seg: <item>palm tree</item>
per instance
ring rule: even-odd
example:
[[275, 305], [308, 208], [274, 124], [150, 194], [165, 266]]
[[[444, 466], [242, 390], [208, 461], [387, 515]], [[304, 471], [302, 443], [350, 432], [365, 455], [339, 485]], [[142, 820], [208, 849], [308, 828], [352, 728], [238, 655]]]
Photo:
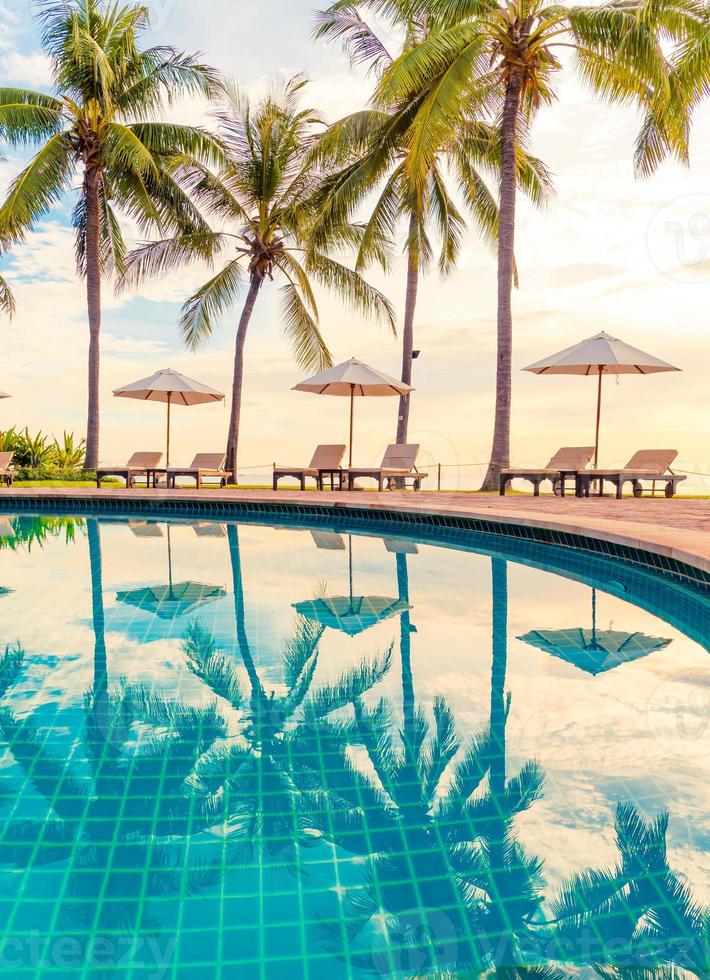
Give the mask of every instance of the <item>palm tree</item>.
[[192, 56], [162, 45], [141, 50], [138, 39], [149, 23], [146, 6], [89, 0], [43, 0], [38, 4], [44, 48], [51, 61], [56, 95], [11, 88], [0, 88], [0, 137], [13, 145], [40, 144], [39, 151], [13, 183], [0, 212], [0, 240], [4, 245], [21, 242], [29, 231], [71, 187], [77, 174], [81, 182], [74, 214], [77, 272], [86, 279], [90, 339], [89, 352], [86, 467], [96, 469], [99, 457], [99, 381], [102, 278], [111, 271], [122, 272], [125, 265], [125, 245], [117, 215], [123, 212], [145, 230], [156, 227], [168, 231], [204, 229], [204, 222], [173, 174], [175, 157], [219, 159], [218, 143], [202, 128], [155, 121], [165, 103], [182, 94], [210, 94], [218, 83], [215, 73]]
[[410, 51], [404, 53], [384, 75], [379, 87], [379, 98], [421, 98], [421, 104], [411, 125], [412, 141], [427, 130], [456, 132], [461, 105], [472, 103], [498, 112], [501, 132], [500, 203], [498, 234], [498, 340], [495, 423], [491, 459], [482, 489], [497, 490], [500, 470], [509, 465], [512, 373], [512, 290], [515, 273], [515, 242], [518, 157], [538, 108], [554, 99], [553, 80], [563, 68], [557, 53], [563, 48], [572, 49], [579, 73], [603, 99], [637, 103], [647, 107], [668, 90], [668, 67], [662, 42], [683, 30], [691, 0], [644, 1], [630, 4], [607, 2], [597, 7], [549, 5], [539, 0], [412, 0], [412, 8], [428, 10], [430, 34]]
[[142, 246], [129, 257], [127, 280], [132, 282], [173, 269], [198, 257], [213, 263], [220, 255], [224, 262], [218, 273], [189, 298], [182, 309], [181, 330], [188, 347], [196, 350], [212, 333], [219, 317], [244, 294], [235, 347], [232, 404], [227, 444], [229, 469], [237, 476], [245, 343], [257, 300], [264, 286], [278, 277], [281, 281], [282, 325], [299, 365], [305, 369], [324, 368], [332, 362], [318, 325], [318, 310], [313, 288], [317, 283], [328, 288], [363, 314], [384, 317], [394, 329], [394, 316], [387, 299], [358, 275], [326, 252], [352, 243], [354, 230], [344, 227], [333, 231], [325, 249], [314, 248], [310, 233], [314, 214], [313, 197], [323, 176], [308, 155], [321, 123], [315, 110], [299, 108], [299, 98], [306, 81], [297, 76], [287, 83], [282, 92], [271, 91], [255, 104], [236, 88], [230, 88], [218, 116], [221, 136], [227, 151], [227, 163], [218, 175], [201, 166], [186, 167], [183, 177], [197, 203], [226, 223], [225, 231], [181, 235]]
[[710, 76], [710, 53], [707, 42], [710, 25], [710, 14], [705, 3], [677, 11], [682, 17], [677, 28], [682, 34], [682, 43], [677, 44], [669, 56], [668, 86], [654, 93], [647, 110], [637, 140], [635, 156], [636, 173], [640, 176], [647, 177], [654, 173], [664, 159], [670, 156], [687, 165], [689, 161], [689, 145], [692, 117], [699, 104], [708, 96], [708, 80]]
[[[482, 121], [479, 103], [471, 101], [466, 109], [461, 109], [456, 139], [451, 139], [450, 130], [421, 130], [414, 139], [411, 124], [425, 100], [389, 90], [385, 98], [378, 92], [372, 108], [358, 112], [333, 124], [318, 151], [347, 165], [328, 182], [327, 216], [349, 214], [374, 191], [378, 197], [362, 233], [357, 268], [377, 260], [387, 269], [391, 243], [402, 220], [408, 225], [405, 249], [407, 257], [406, 293], [402, 337], [402, 382], [412, 384], [415, 315], [420, 279], [432, 260], [431, 231], [435, 229], [441, 240], [438, 271], [445, 277], [456, 267], [466, 223], [446, 185], [449, 169], [483, 239], [494, 244], [498, 229], [498, 207], [481, 171], [495, 172], [499, 168], [500, 144], [496, 128]], [[396, 0], [384, 5], [378, 0], [338, 0], [319, 16], [315, 36], [340, 41], [354, 63], [365, 63], [380, 76], [392, 67], [394, 60], [381, 36], [360, 16], [359, 8], [384, 13], [391, 28], [403, 36], [402, 53], [411, 52], [430, 35], [430, 17], [427, 8], [417, 10], [410, 0]], [[540, 161], [525, 158], [521, 151], [518, 172], [520, 184], [538, 204], [545, 199], [550, 178]], [[410, 396], [401, 396], [396, 441], [401, 444], [407, 443], [410, 409]]]

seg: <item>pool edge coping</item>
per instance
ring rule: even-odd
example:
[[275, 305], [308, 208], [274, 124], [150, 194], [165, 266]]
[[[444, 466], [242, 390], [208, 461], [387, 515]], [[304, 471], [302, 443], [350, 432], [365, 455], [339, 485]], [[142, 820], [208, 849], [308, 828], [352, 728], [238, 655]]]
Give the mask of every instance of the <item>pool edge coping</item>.
[[[52, 505], [86, 507], [90, 510], [120, 511], [142, 513], [146, 511], [194, 510], [195, 514], [209, 517], [209, 511], [238, 513], [240, 509], [253, 508], [299, 516], [309, 512], [315, 520], [323, 520], [324, 516], [352, 514], [353, 521], [394, 518], [399, 524], [411, 520], [412, 530], [439, 521], [444, 529], [450, 521], [460, 522], [472, 531], [480, 530], [511, 536], [511, 528], [532, 532], [522, 536], [563, 547], [578, 547], [586, 541], [595, 542], [597, 547], [586, 549], [602, 554], [607, 548], [610, 557], [619, 549], [655, 556], [658, 560], [645, 563], [662, 571], [666, 562], [696, 571], [693, 579], [710, 586], [710, 557], [659, 540], [644, 532], [660, 526], [656, 524], [619, 520], [617, 528], [595, 527], [584, 520], [570, 521], [547, 515], [534, 516], [513, 511], [502, 513], [443, 503], [438, 506], [429, 503], [418, 505], [415, 497], [392, 496], [387, 501], [363, 497], [356, 500], [320, 496], [316, 499], [288, 491], [229, 491], [213, 492], [182, 490], [177, 493], [140, 490], [38, 489], [11, 489], [0, 494], [0, 512], [13, 509], [46, 511]], [[660, 525], [667, 536], [678, 532], [678, 528]], [[564, 541], [567, 537], [579, 540], [574, 544]], [[547, 535], [559, 536], [562, 540], [551, 540]]]

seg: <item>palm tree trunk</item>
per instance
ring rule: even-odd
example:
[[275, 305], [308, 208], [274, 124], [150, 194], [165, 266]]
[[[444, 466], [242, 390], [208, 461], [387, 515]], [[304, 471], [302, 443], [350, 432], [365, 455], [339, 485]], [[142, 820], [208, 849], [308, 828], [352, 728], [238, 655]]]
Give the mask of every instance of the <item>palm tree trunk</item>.
[[490, 721], [491, 747], [490, 783], [492, 795], [500, 795], [505, 792], [506, 774], [506, 736], [507, 708], [505, 691], [507, 667], [508, 584], [506, 561], [493, 558], [491, 562], [492, 568], [492, 629], [493, 639], [491, 681]]
[[517, 134], [520, 106], [521, 81], [518, 71], [512, 73], [507, 86], [502, 121], [502, 161], [498, 245], [498, 268], [497, 371], [495, 421], [491, 459], [481, 490], [494, 491], [498, 489], [501, 470], [510, 465], [510, 430], [512, 374], [512, 296], [514, 273], [515, 231], [517, 172], [516, 162]]
[[[411, 659], [411, 644], [412, 628], [409, 608], [400, 614], [400, 649], [403, 716], [403, 729], [405, 736], [405, 751], [412, 743], [412, 734], [416, 724], [415, 700]], [[398, 592], [399, 601], [409, 603], [409, 582], [407, 558], [406, 554], [396, 554], [396, 561]]]
[[98, 712], [101, 708], [100, 702], [108, 696], [108, 677], [105, 635], [105, 619], [103, 599], [102, 556], [99, 521], [94, 518], [87, 519], [87, 530], [90, 566], [92, 609], [92, 618], [94, 637], [94, 673], [93, 688], [94, 710]]
[[240, 319], [236, 340], [234, 365], [232, 403], [229, 427], [227, 449], [227, 469], [233, 473], [234, 484], [238, 484], [238, 477], [237, 466], [243, 380], [244, 347], [247, 333], [256, 301], [263, 279], [257, 275], [252, 275], [249, 288]]
[[491, 905], [492, 935], [497, 936], [493, 955], [496, 966], [507, 965], [511, 955], [507, 907], [512, 898], [506, 891], [506, 845], [509, 823], [506, 817], [505, 797], [506, 791], [506, 732], [508, 709], [506, 694], [508, 606], [507, 561], [493, 558], [491, 562], [492, 572], [492, 656], [490, 710], [489, 783], [494, 815], [491, 819], [487, 842], [490, 862], [489, 879], [486, 887]]
[[233, 583], [236, 635], [239, 652], [250, 681], [252, 700], [264, 699], [265, 695], [250, 649], [246, 627], [245, 603], [238, 528], [236, 524], [230, 523], [227, 527], [228, 542]]
[[[418, 250], [414, 248], [411, 242], [417, 226], [417, 215], [413, 212], [410, 217], [409, 229], [410, 241], [408, 252], [408, 264], [405, 314], [403, 328], [403, 351], [402, 374], [401, 379], [404, 384], [411, 385], [412, 379], [414, 336], [414, 324], [419, 282], [419, 269]], [[399, 403], [399, 412], [396, 441], [400, 445], [407, 444], [411, 396], [401, 396]]]
[[97, 469], [99, 462], [99, 420], [101, 298], [100, 232], [99, 173], [94, 167], [85, 170], [83, 191], [86, 204], [86, 255], [87, 303], [90, 335], [88, 373], [88, 410], [85, 467], [90, 470]]

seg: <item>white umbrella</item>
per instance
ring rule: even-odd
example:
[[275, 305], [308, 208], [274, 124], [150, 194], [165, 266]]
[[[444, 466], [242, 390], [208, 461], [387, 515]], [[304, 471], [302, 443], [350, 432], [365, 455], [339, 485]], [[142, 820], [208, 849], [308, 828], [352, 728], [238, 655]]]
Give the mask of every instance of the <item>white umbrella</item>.
[[353, 459], [354, 399], [358, 397], [398, 397], [409, 394], [415, 389], [352, 357], [351, 359], [295, 386], [294, 390], [318, 394], [346, 397], [350, 397], [350, 436], [349, 465], [352, 466]]
[[145, 401], [155, 401], [167, 404], [167, 441], [166, 466], [170, 466], [170, 442], [171, 408], [173, 404], [187, 406], [192, 406], [224, 400], [225, 395], [170, 369], [166, 369], [158, 372], [152, 376], [115, 390], [114, 395], [120, 398], [129, 398]]
[[540, 375], [551, 374], [598, 376], [598, 386], [595, 451], [595, 466], [598, 466], [602, 392], [602, 383], [604, 374], [627, 374], [642, 375], [682, 370], [668, 363], [642, 351], [604, 332], [597, 335], [559, 352], [524, 369], [526, 371]]

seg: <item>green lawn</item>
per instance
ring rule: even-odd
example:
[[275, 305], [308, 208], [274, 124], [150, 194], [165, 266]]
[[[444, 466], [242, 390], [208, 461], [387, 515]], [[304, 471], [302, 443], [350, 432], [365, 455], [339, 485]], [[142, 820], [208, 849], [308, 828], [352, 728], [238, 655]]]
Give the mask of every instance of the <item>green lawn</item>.
[[[93, 488], [97, 487], [94, 480], [78, 481], [44, 480], [36, 481], [26, 481], [16, 480], [14, 486], [21, 488], [65, 488], [72, 489]], [[261, 484], [241, 484], [239, 490], [272, 490], [271, 485]], [[454, 492], [472, 495], [491, 496], [497, 496], [493, 493], [482, 494], [476, 490], [439, 491], [427, 490], [424, 492], [439, 492], [443, 494]], [[684, 495], [678, 494], [675, 499], [680, 500], [710, 500], [710, 495]], [[124, 484], [120, 481], [104, 481], [104, 487], [122, 488]], [[531, 497], [533, 494], [520, 491], [510, 491], [507, 496], [516, 496]], [[309, 487], [306, 492], [315, 492], [315, 487]], [[374, 492], [369, 488], [364, 488], [364, 492]], [[553, 495], [543, 493], [542, 497], [548, 497]], [[232, 484], [227, 489], [237, 489]], [[666, 499], [659, 496], [654, 499]], [[288, 489], [297, 489], [295, 486]]]

